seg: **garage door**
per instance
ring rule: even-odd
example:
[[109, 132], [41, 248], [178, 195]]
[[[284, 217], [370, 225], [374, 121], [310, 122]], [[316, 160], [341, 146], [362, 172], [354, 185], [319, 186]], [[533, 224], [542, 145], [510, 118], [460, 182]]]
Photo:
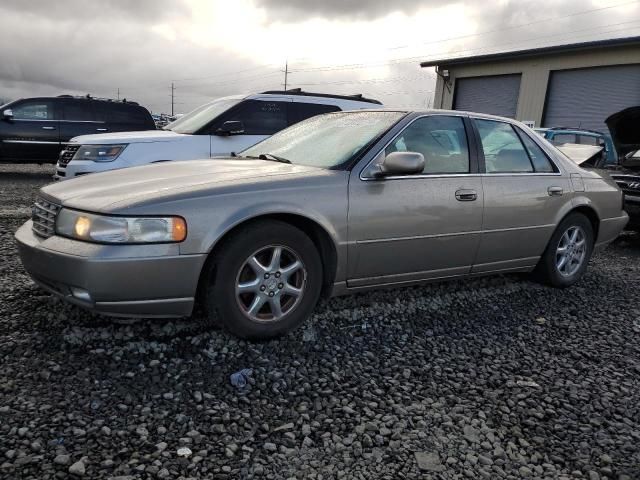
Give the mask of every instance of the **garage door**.
[[557, 71], [551, 73], [543, 122], [545, 127], [571, 127], [607, 131], [604, 121], [608, 116], [627, 107], [640, 105], [640, 64], [631, 65]]
[[459, 110], [483, 113], [515, 118], [519, 94], [521, 74], [485, 76], [484, 77], [462, 78], [456, 80], [455, 92], [454, 109]]

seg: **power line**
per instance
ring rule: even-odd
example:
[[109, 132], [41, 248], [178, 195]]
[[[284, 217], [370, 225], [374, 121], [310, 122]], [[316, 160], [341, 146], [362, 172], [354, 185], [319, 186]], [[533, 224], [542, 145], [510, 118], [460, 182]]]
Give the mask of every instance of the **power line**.
[[[310, 72], [329, 71], [352, 70], [372, 67], [375, 66], [382, 66], [408, 63], [421, 60], [423, 61], [432, 58], [437, 58], [434, 56], [414, 56], [410, 57], [402, 57], [381, 62], [351, 64], [347, 64], [334, 66], [330, 65], [326, 66], [290, 70], [294, 73]], [[588, 30], [596, 30], [612, 26], [616, 26], [640, 22], [637, 20], [629, 22], [624, 22], [616, 24], [610, 24], [569, 31], [554, 35], [548, 35], [530, 38], [526, 40], [517, 42], [512, 42], [504, 44], [497, 44], [485, 46], [475, 49], [471, 49], [451, 51], [440, 54], [447, 55], [450, 59], [452, 54], [461, 53], [465, 54], [469, 52], [484, 50], [491, 48], [497, 48], [507, 46], [524, 44], [533, 40], [542, 40], [562, 36], [566, 36], [571, 34]], [[598, 33], [608, 33], [614, 31], [622, 31], [627, 29], [613, 30], [602, 31]], [[577, 37], [582, 37], [585, 35], [580, 35]]]

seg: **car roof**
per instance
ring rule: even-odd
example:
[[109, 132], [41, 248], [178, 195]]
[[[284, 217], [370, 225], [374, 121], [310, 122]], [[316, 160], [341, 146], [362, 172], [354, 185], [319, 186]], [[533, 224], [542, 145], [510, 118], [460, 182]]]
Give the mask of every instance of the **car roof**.
[[140, 106], [138, 102], [132, 101], [126, 99], [118, 100], [114, 99], [97, 97], [87, 96], [59, 95], [57, 96], [47, 96], [25, 97], [14, 100], [8, 103], [14, 103], [19, 101], [28, 100], [70, 100], [91, 101], [108, 103], [113, 104], [133, 106]]

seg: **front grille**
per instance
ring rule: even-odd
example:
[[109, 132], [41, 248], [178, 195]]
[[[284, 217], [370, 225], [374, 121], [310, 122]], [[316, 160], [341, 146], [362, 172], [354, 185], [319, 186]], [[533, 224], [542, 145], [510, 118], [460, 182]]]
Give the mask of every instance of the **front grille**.
[[80, 147], [80, 144], [68, 144], [60, 153], [58, 161], [59, 166], [66, 167]]
[[611, 176], [625, 194], [627, 196], [640, 196], [640, 176], [634, 175], [623, 174], [619, 175], [611, 175]]
[[59, 205], [47, 201], [40, 197], [38, 197], [32, 208], [32, 220], [33, 222], [32, 229], [35, 234], [42, 237], [48, 238], [55, 234], [55, 223], [56, 217], [61, 208]]

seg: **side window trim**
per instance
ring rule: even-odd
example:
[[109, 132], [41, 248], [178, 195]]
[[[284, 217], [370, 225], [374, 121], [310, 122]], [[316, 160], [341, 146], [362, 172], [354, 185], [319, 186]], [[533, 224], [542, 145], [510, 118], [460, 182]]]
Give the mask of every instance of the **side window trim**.
[[464, 124], [465, 132], [469, 154], [469, 172], [461, 173], [425, 173], [413, 175], [401, 175], [385, 177], [385, 180], [390, 180], [405, 179], [449, 177], [454, 176], [476, 176], [480, 174], [479, 150], [475, 137], [470, 129], [473, 127], [467, 115], [446, 113], [433, 113], [418, 116], [412, 119], [405, 125], [387, 142], [378, 149], [371, 160], [361, 169], [359, 176], [360, 180], [368, 181], [375, 180], [374, 176], [366, 175], [370, 170], [373, 163], [377, 161], [379, 157], [392, 143], [396, 141], [401, 134], [415, 122], [421, 119], [438, 116], [443, 117], [448, 117], [461, 118]]
[[[476, 120], [487, 120], [509, 124], [514, 128], [514, 125], [509, 122], [495, 119], [490, 119], [473, 116], [468, 116], [469, 120], [472, 126], [478, 147], [478, 151], [477, 152], [480, 163], [480, 173], [493, 176], [511, 176], [534, 175], [543, 175], [547, 176], [552, 175], [561, 175], [561, 169], [557, 166], [556, 162], [553, 162], [544, 148], [538, 144], [538, 145], [543, 151], [556, 171], [547, 173], [545, 172], [536, 172], [533, 163], [534, 172], [502, 173], [492, 173], [488, 174], [486, 171], [486, 164], [480, 136], [476, 123]], [[528, 152], [524, 144], [523, 147], [529, 156]], [[552, 141], [548, 139], [550, 143]], [[529, 160], [531, 162], [530, 157]]]
[[[559, 169], [549, 156], [535, 140], [520, 128], [512, 124], [511, 125], [515, 131], [524, 147], [531, 164], [533, 168], [533, 174], [554, 173], [558, 173]], [[526, 135], [528, 139], [536, 144], [544, 156], [551, 166], [554, 172], [543, 172], [536, 170], [535, 164], [527, 147], [524, 142], [522, 137]]]

